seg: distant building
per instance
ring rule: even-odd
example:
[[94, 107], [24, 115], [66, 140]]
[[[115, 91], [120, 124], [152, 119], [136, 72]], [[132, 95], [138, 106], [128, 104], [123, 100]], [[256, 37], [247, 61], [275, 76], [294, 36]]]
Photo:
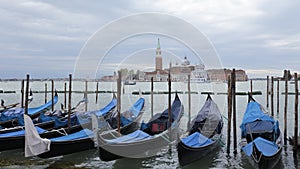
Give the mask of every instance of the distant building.
[[208, 81], [208, 74], [206, 70], [205, 71], [205, 66], [204, 64], [200, 64], [195, 66], [195, 71], [194, 69], [191, 73], [191, 77], [190, 81], [193, 82], [199, 83]]
[[235, 71], [236, 77], [236, 81], [247, 81], [248, 80], [248, 76], [247, 76], [245, 71], [243, 70], [237, 70]]
[[149, 72], [145, 72], [145, 75], [144, 80], [148, 81], [152, 80], [150, 79], [153, 78], [153, 81], [167, 81], [168, 79], [168, 72], [164, 70], [159, 71], [159, 70], [157, 71]]
[[170, 72], [172, 80], [173, 81], [187, 81], [188, 75], [190, 75], [193, 70], [195, 69], [195, 66], [191, 65], [190, 64], [190, 63], [186, 56], [185, 56], [183, 61], [181, 65], [177, 64], [174, 66], [172, 66], [171, 62], [170, 65]]
[[164, 70], [163, 71], [162, 64], [163, 66], [162, 59], [162, 54], [160, 44], [159, 37], [158, 39], [156, 52], [155, 63], [155, 71], [149, 72], [144, 72], [144, 80], [149, 81], [150, 81], [152, 77], [154, 81], [167, 81], [168, 79], [168, 72]]
[[111, 76], [104, 76], [99, 80], [104, 81], [113, 81], [117, 80], [117, 76], [109, 75]]
[[[205, 65], [203, 64], [196, 65], [191, 65], [189, 60], [188, 60], [186, 56], [184, 58], [181, 64], [176, 63], [173, 67], [171, 62], [170, 65], [168, 69], [163, 69], [163, 62], [161, 48], [159, 38], [158, 38], [156, 51], [155, 62], [155, 70], [151, 72], [141, 72], [137, 73], [137, 78], [140, 80], [150, 81], [152, 77], [154, 81], [168, 81], [168, 73], [170, 72], [172, 81], [179, 81], [183, 82], [187, 81], [188, 77], [188, 75], [191, 75], [191, 82], [195, 82], [218, 81], [227, 81], [227, 77], [232, 74], [230, 69], [215, 69], [205, 70]], [[244, 70], [236, 70], [236, 80], [239, 81], [246, 81], [249, 79], [248, 78]]]
[[[232, 74], [230, 73], [233, 72], [229, 69], [209, 69], [211, 70], [207, 70], [208, 75], [208, 79], [211, 81], [227, 81], [228, 76]], [[247, 81], [248, 79], [248, 78], [244, 70], [237, 70], [235, 71], [236, 73], [236, 81]]]
[[207, 79], [207, 73], [204, 69], [204, 65], [200, 65], [196, 66], [198, 70], [196, 72], [195, 70], [195, 66], [194, 65], [190, 65], [190, 61], [188, 60], [186, 56], [184, 58], [181, 64], [176, 63], [173, 67], [171, 62], [170, 65], [168, 69], [163, 69], [162, 55], [160, 43], [159, 38], [158, 38], [155, 61], [155, 71], [149, 72], [144, 72], [144, 79], [143, 77], [139, 76], [140, 81], [142, 79], [146, 80], [147, 81], [151, 80], [152, 77], [154, 81], [167, 81], [168, 79], [168, 73], [170, 72], [172, 81], [187, 81], [188, 75], [191, 75], [192, 72], [192, 77], [193, 77], [195, 81], [197, 78], [201, 78], [201, 81], [206, 81]]

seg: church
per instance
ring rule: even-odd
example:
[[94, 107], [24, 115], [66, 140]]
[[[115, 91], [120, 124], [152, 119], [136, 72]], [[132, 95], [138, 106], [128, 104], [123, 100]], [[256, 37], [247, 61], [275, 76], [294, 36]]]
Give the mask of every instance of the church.
[[158, 39], [156, 51], [155, 64], [155, 70], [151, 72], [144, 72], [144, 80], [146, 81], [150, 81], [152, 77], [153, 79], [153, 81], [167, 81], [168, 79], [168, 72], [167, 70], [163, 70], [163, 65], [162, 54], [160, 44], [159, 37]]
[[172, 63], [169, 63], [169, 68], [163, 69], [163, 60], [160, 42], [159, 38], [158, 38], [156, 51], [155, 62], [155, 70], [151, 72], [144, 72], [144, 80], [146, 81], [150, 81], [152, 77], [154, 81], [167, 81], [168, 79], [168, 74], [170, 70], [170, 72], [172, 81], [183, 81], [181, 82], [187, 81], [188, 75], [191, 75], [191, 72], [195, 71], [195, 68], [198, 66], [191, 65], [189, 61], [185, 55], [184, 59], [181, 64], [176, 63], [173, 67]]

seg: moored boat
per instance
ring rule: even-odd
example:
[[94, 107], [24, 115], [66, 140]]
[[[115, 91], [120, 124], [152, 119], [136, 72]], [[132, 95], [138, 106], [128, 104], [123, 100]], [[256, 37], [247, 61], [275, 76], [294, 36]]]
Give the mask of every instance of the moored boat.
[[[94, 129], [89, 129], [85, 128], [85, 129], [79, 131], [65, 136], [55, 138], [47, 139], [45, 142], [49, 145], [49, 149], [48, 149], [44, 152], [35, 153], [31, 153], [27, 154], [28, 156], [37, 155], [42, 158], [48, 158], [73, 153], [90, 149], [95, 148], [94, 136], [95, 134]], [[142, 110], [144, 106], [144, 99], [140, 98], [132, 107], [127, 113], [131, 114], [133, 115], [131, 119], [126, 119], [127, 122], [131, 120], [133, 121], [124, 125], [125, 126], [130, 126], [130, 124], [137, 124], [136, 120], [140, 119], [141, 114], [143, 114]], [[96, 120], [92, 120], [98, 122], [99, 118], [95, 117], [97, 116], [92, 116]], [[42, 137], [38, 137], [38, 140], [43, 141]], [[31, 149], [29, 145], [28, 144], [27, 149]], [[105, 126], [106, 125], [101, 125], [101, 127]], [[105, 121], [101, 121], [107, 123], [106, 120]], [[132, 125], [133, 128], [136, 125]], [[25, 145], [25, 149], [26, 151], [26, 147]], [[26, 152], [25, 150], [25, 154], [26, 156]], [[98, 128], [95, 129], [98, 130]], [[26, 136], [25, 139], [26, 141]]]
[[256, 168], [274, 168], [281, 158], [281, 153], [283, 145], [281, 133], [279, 127], [278, 121], [276, 120], [267, 113], [259, 103], [257, 103], [249, 94], [249, 99], [247, 107], [240, 127], [242, 132], [241, 136], [242, 136], [241, 144], [242, 148], [242, 152], [246, 155], [252, 165]]
[[[76, 112], [75, 111], [71, 117], [70, 125], [72, 126], [68, 127], [68, 118], [60, 119], [57, 117], [51, 116], [53, 117], [49, 117], [48, 121], [45, 121], [41, 123], [35, 124], [34, 124], [37, 131], [41, 138], [53, 138], [62, 136], [77, 132], [83, 129], [82, 125], [78, 122], [76, 114]], [[9, 150], [20, 148], [24, 147], [25, 141], [25, 131], [24, 126], [19, 128], [9, 130], [0, 134], [0, 151]], [[105, 107], [97, 111], [93, 111], [89, 112], [95, 114], [104, 116], [110, 113], [115, 108], [116, 104], [116, 98], [114, 97]], [[48, 126], [52, 126], [50, 130], [46, 130], [40, 127], [43, 127]], [[78, 108], [79, 104], [77, 104], [77, 106], [72, 109], [76, 110]], [[44, 117], [46, 115], [40, 114]]]
[[[0, 126], [3, 128], [8, 128], [20, 125], [22, 124], [23, 114], [25, 113], [25, 109], [23, 108], [13, 108], [5, 111], [0, 114]], [[58, 102], [58, 97], [57, 93], [56, 93], [53, 100], [51, 100], [48, 102], [40, 106], [33, 108], [28, 108], [28, 115], [33, 119], [39, 116], [41, 112], [42, 113], [43, 113], [51, 109], [52, 105], [52, 101], [54, 105], [55, 104]]]
[[167, 108], [163, 113], [158, 113], [150, 119], [148, 123], [142, 125], [140, 129], [126, 135], [122, 135], [115, 131], [112, 131], [104, 133], [98, 133], [98, 138], [99, 156], [101, 160], [105, 161], [109, 161], [121, 158], [142, 158], [154, 156], [158, 152], [164, 147], [168, 145], [177, 139], [178, 129], [180, 120], [183, 114], [183, 106], [176, 92], [176, 95], [171, 107], [171, 119], [172, 123], [170, 125], [169, 113], [168, 115], [169, 110]]
[[220, 147], [220, 141], [222, 134], [223, 123], [223, 119], [219, 109], [216, 103], [212, 99], [209, 94], [203, 106], [200, 110], [195, 118], [194, 118], [189, 126], [192, 126], [188, 130], [187, 134], [183, 137], [177, 145], [178, 157], [180, 165], [184, 166], [200, 159], [204, 157], [211, 152], [219, 147]]

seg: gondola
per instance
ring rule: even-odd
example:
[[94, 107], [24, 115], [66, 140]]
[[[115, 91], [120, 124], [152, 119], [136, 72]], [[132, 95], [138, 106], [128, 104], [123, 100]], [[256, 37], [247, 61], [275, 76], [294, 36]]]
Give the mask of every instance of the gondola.
[[[71, 125], [72, 126], [68, 127], [68, 119], [61, 120], [57, 118], [51, 117], [49, 122], [53, 123], [52, 128], [51, 130], [46, 130], [42, 128], [37, 124], [35, 124], [35, 127], [38, 132], [39, 135], [43, 138], [53, 138], [62, 136], [77, 132], [83, 129], [82, 125], [78, 122], [76, 116], [76, 112], [74, 112], [72, 117], [71, 118]], [[8, 132], [0, 134], [0, 151], [10, 150], [24, 147], [25, 141], [25, 132], [24, 127], [23, 127], [18, 130], [13, 130], [10, 132]], [[92, 113], [95, 114], [102, 116], [104, 116], [112, 112], [116, 105], [116, 98], [114, 97], [105, 107], [98, 111], [92, 111], [88, 113]], [[78, 103], [77, 106], [72, 110], [76, 110], [76, 109], [79, 105]]]
[[208, 95], [206, 101], [203, 106], [200, 110], [197, 115], [188, 126], [192, 126], [188, 130], [185, 137], [183, 137], [177, 145], [178, 157], [180, 165], [184, 166], [200, 159], [204, 157], [209, 153], [220, 147], [220, 143], [222, 134], [223, 123], [223, 119], [219, 109], [216, 103], [212, 99], [210, 95]]
[[240, 127], [241, 131], [242, 140], [241, 141], [242, 151], [246, 156], [249, 160], [252, 165], [256, 168], [274, 168], [276, 164], [280, 161], [283, 144], [282, 140], [282, 136], [279, 127], [278, 121], [276, 120], [267, 113], [262, 106], [258, 103], [249, 95], [249, 99], [247, 107]]
[[[0, 116], [0, 126], [3, 128], [8, 128], [20, 125], [19, 120], [21, 119], [20, 123], [22, 121], [25, 110], [24, 108], [11, 108], [13, 109], [8, 109], [8, 110], [1, 113]], [[56, 91], [53, 101], [52, 100], [38, 107], [32, 108], [28, 108], [28, 115], [33, 119], [39, 116], [41, 112], [42, 113], [43, 113], [51, 109], [52, 105], [52, 101], [54, 105], [55, 104], [58, 102], [58, 96]]]
[[[44, 152], [40, 154], [34, 154], [41, 158], [47, 158], [64, 155], [82, 151], [90, 149], [95, 148], [94, 138], [94, 133], [95, 132], [90, 129], [84, 128], [86, 129], [81, 130], [78, 132], [64, 136], [55, 138], [48, 139], [46, 142], [49, 142], [49, 151]], [[144, 114], [142, 110], [144, 106], [144, 100], [145, 99], [141, 98], [129, 109], [129, 111], [125, 113], [131, 112], [132, 116], [125, 120], [132, 120], [132, 122], [130, 123], [126, 123], [125, 127], [126, 125], [128, 128], [128, 125], [133, 124], [135, 124], [131, 126], [134, 127], [134, 129], [137, 122], [136, 120], [139, 120], [141, 115]], [[25, 145], [25, 156], [26, 154], [26, 146], [27, 148], [28, 149], [33, 149], [28, 146]], [[104, 121], [100, 121], [107, 123], [106, 120]], [[40, 137], [39, 138], [40, 140], [44, 140]], [[26, 135], [25, 139], [25, 141], [27, 137]], [[98, 118], [95, 119], [98, 121]]]
[[98, 133], [98, 140], [99, 156], [101, 160], [105, 161], [109, 161], [121, 158], [142, 158], [154, 156], [158, 152], [165, 146], [169, 145], [172, 142], [177, 138], [179, 123], [181, 118], [183, 114], [184, 109], [182, 104], [176, 92], [176, 95], [171, 107], [171, 117], [172, 122], [170, 125], [168, 115], [169, 110], [167, 109], [162, 113], [158, 113], [150, 119], [148, 123], [142, 125], [140, 129], [126, 135], [120, 135], [117, 131], [112, 131], [104, 133]]
[[[40, 127], [41, 129], [48, 130], [60, 128], [65, 126], [68, 124], [67, 119], [67, 113], [63, 112], [65, 110], [55, 110], [54, 112], [50, 112], [50, 111], [44, 113], [40, 113], [40, 116], [37, 118], [33, 119], [34, 124], [36, 127]], [[19, 125], [14, 127], [0, 129], [0, 136], [2, 134], [14, 132], [22, 130], [24, 130], [24, 120], [20, 118], [18, 118], [18, 121]], [[74, 116], [74, 113], [82, 109], [80, 107], [84, 106], [86, 103], [86, 99], [82, 99], [76, 106], [72, 108], [72, 111], [71, 118], [74, 122], [76, 120]]]

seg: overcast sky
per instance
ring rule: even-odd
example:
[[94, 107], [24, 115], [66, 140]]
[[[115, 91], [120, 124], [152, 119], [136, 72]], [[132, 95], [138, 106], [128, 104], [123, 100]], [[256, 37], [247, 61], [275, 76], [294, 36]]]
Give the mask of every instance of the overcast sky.
[[[16, 0], [2, 0], [0, 8], [0, 57], [1, 61], [0, 72], [0, 78], [24, 78], [26, 73], [30, 73], [32, 78], [66, 77], [73, 72], [76, 60], [87, 41], [100, 29], [112, 22], [126, 16], [148, 12], [167, 14], [181, 19], [191, 24], [205, 35], [210, 41], [218, 54], [221, 64], [226, 68], [240, 68], [245, 69], [249, 77], [264, 77], [268, 75], [281, 76], [284, 69], [289, 69], [293, 72], [300, 71], [300, 23], [298, 18], [300, 14], [300, 1], [288, 0], [228, 0], [224, 1], [216, 0], [203, 0], [199, 1], [187, 0], [170, 0], [158, 1], [148, 0], [100, 1], [78, 0], [67, 1], [57, 0], [40, 1]], [[138, 51], [131, 51], [131, 55], [135, 53], [151, 52], [151, 48], [156, 49], [157, 36], [147, 35], [143, 41], [147, 40], [147, 44]], [[180, 45], [172, 43], [172, 39], [162, 37], [161, 44], [165, 54], [171, 55], [170, 48], [181, 49]], [[134, 45], [143, 45], [139, 38], [132, 38], [127, 42]], [[186, 54], [188, 58], [190, 54], [183, 46], [182, 51], [176, 54], [183, 58]], [[126, 48], [121, 49], [121, 44], [118, 51], [113, 51], [109, 54], [125, 52]]]

